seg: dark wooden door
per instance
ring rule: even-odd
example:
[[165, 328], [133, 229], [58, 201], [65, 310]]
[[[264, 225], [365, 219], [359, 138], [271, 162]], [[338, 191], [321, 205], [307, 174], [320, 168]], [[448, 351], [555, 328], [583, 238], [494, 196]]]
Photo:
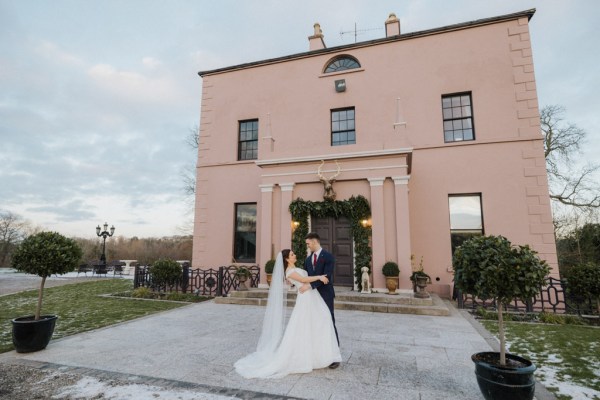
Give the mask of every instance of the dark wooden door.
[[334, 275], [333, 279], [336, 286], [353, 286], [354, 282], [353, 265], [353, 241], [350, 221], [347, 217], [333, 218], [320, 218], [312, 217], [312, 230], [320, 235], [322, 247], [333, 254], [335, 258], [335, 262]]

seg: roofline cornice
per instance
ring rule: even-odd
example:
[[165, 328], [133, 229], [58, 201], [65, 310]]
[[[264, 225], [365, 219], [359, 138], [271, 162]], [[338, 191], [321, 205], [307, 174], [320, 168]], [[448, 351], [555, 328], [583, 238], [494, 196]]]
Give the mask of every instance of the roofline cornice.
[[493, 17], [455, 24], [437, 28], [403, 34], [395, 36], [377, 39], [346, 45], [339, 46], [300, 53], [279, 57], [246, 63], [211, 70], [199, 71], [198, 74], [201, 77], [208, 75], [212, 75], [240, 70], [305, 58], [331, 53], [383, 44], [393, 42], [418, 38], [433, 35], [498, 23], [521, 18], [527, 17], [529, 21], [537, 10], [533, 8], [524, 11]]

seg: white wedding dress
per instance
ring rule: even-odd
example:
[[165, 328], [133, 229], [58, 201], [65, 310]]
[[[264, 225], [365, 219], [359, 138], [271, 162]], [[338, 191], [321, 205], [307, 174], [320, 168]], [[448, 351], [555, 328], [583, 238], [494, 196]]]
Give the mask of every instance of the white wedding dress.
[[[309, 290], [302, 294], [298, 292], [297, 299], [279, 346], [272, 352], [262, 352], [258, 351], [238, 360], [235, 364], [236, 371], [245, 378], [277, 378], [294, 373], [307, 373], [313, 370], [327, 367], [334, 362], [341, 362], [341, 356], [330, 312], [327, 306], [317, 290]], [[286, 278], [298, 289], [303, 283], [288, 278], [293, 271], [303, 276], [307, 276], [307, 271], [297, 268], [293, 268], [286, 271]]]

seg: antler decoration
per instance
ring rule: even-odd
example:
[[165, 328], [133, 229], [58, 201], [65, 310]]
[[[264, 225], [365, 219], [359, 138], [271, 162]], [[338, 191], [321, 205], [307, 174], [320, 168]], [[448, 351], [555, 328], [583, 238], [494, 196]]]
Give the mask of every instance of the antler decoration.
[[336, 198], [336, 194], [333, 188], [333, 184], [336, 180], [335, 178], [341, 174], [341, 168], [337, 160], [335, 161], [337, 166], [337, 171], [331, 178], [327, 178], [322, 174], [321, 170], [325, 162], [323, 159], [318, 169], [317, 173], [320, 179], [324, 186], [324, 193], [323, 198], [327, 201], [334, 201]]

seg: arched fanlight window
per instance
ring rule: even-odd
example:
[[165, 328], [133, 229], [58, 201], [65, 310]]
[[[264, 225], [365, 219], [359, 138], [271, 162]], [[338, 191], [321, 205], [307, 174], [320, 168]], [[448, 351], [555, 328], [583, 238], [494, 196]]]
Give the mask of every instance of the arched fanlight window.
[[347, 55], [342, 55], [336, 57], [329, 61], [323, 73], [330, 73], [335, 72], [352, 69], [360, 68], [361, 66], [357, 59], [351, 56]]

